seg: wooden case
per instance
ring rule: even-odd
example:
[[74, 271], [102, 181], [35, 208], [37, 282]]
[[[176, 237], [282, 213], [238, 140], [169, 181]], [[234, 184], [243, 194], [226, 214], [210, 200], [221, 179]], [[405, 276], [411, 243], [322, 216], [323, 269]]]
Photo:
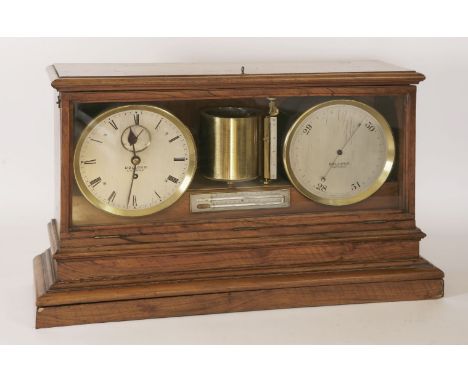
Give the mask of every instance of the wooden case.
[[[53, 86], [58, 92], [57, 117], [57, 187], [60, 198], [56, 219], [49, 223], [50, 248], [33, 260], [37, 300], [36, 328], [159, 317], [339, 304], [438, 298], [443, 295], [443, 272], [419, 256], [419, 242], [425, 235], [415, 224], [415, 112], [416, 84], [425, 78], [419, 73], [377, 62], [353, 62], [346, 63], [240, 64], [221, 65], [139, 64], [59, 64], [49, 68]], [[189, 211], [189, 197], [192, 192], [209, 192], [226, 189], [198, 179], [177, 203], [161, 213], [148, 218], [130, 219], [116, 218], [96, 210], [80, 196], [74, 183], [72, 160], [75, 141], [74, 134], [77, 105], [141, 103], [172, 104], [181, 117], [190, 120], [193, 110], [212, 104], [261, 102], [267, 97], [300, 97], [314, 101], [339, 97], [373, 101], [391, 99], [393, 120], [396, 127], [397, 159], [394, 173], [379, 191], [364, 202], [344, 207], [322, 206], [305, 198], [284, 178], [269, 185], [249, 184], [241, 185], [246, 190], [287, 188], [291, 194], [291, 207], [280, 211], [262, 210], [234, 211], [194, 214]]]

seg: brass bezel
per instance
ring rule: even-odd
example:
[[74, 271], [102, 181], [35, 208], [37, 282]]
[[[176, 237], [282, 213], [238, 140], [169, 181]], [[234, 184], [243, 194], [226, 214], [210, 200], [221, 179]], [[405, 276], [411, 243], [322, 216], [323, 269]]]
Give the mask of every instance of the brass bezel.
[[[141, 217], [153, 214], [162, 210], [175, 203], [183, 194], [189, 186], [195, 174], [197, 162], [197, 156], [195, 142], [191, 132], [179, 119], [169, 112], [156, 106], [148, 105], [126, 105], [110, 109], [100, 114], [91, 121], [82, 132], [75, 149], [73, 163], [75, 179], [78, 186], [84, 197], [93, 205], [99, 209], [114, 215], [128, 217]], [[126, 210], [110, 206], [96, 198], [89, 190], [82, 178], [79, 167], [79, 153], [86, 138], [89, 134], [101, 121], [114, 114], [126, 110], [139, 110], [156, 112], [176, 125], [179, 129], [187, 142], [189, 153], [189, 163], [185, 177], [177, 189], [168, 199], [157, 205], [149, 208], [137, 210]]]
[[[392, 132], [389, 124], [383, 116], [376, 110], [372, 107], [362, 102], [353, 100], [343, 99], [323, 102], [310, 108], [298, 117], [289, 130], [284, 140], [283, 153], [283, 161], [286, 172], [289, 179], [295, 188], [306, 197], [316, 202], [327, 205], [336, 206], [341, 206], [353, 204], [365, 200], [377, 191], [381, 187], [388, 177], [393, 166], [395, 155], [395, 144]], [[296, 131], [304, 120], [311, 114], [320, 109], [332, 105], [351, 105], [363, 109], [373, 116], [382, 126], [384, 135], [386, 139], [387, 149], [386, 161], [381, 173], [372, 185], [362, 192], [355, 195], [349, 198], [326, 198], [319, 195], [315, 194], [303, 187], [294, 174], [291, 167], [289, 151], [292, 138]]]

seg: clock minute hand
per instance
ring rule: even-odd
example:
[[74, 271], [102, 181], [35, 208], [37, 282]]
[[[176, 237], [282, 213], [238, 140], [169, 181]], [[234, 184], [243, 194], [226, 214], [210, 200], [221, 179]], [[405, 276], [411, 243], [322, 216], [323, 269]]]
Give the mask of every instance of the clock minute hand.
[[138, 140], [138, 137], [142, 134], [145, 129], [145, 128], [142, 127], [141, 131], [140, 131], [136, 137]]
[[136, 151], [135, 146], [136, 145], [132, 144], [133, 155], [134, 155], [131, 160], [131, 161], [133, 165], [133, 169], [132, 174], [130, 187], [127, 202], [127, 207], [128, 207], [130, 200], [132, 191], [133, 183], [135, 178], [136, 170], [137, 165], [140, 163], [140, 158], [136, 155]]

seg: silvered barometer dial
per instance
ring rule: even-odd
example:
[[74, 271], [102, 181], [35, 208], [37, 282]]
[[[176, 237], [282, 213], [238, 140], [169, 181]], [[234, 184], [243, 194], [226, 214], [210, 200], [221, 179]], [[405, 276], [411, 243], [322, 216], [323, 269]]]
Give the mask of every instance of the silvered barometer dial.
[[308, 110], [300, 116], [290, 129], [286, 137], [283, 152], [283, 161], [290, 181], [306, 197], [323, 204], [340, 206], [351, 204], [364, 200], [378, 190], [388, 177], [394, 161], [395, 149], [394, 141], [389, 124], [381, 114], [371, 107], [363, 103], [350, 100], [335, 100], [322, 103]]
[[171, 205], [180, 197], [190, 184], [196, 168], [196, 153], [194, 140], [188, 128], [178, 119], [168, 112], [157, 107], [144, 105], [130, 105], [111, 109], [101, 114], [89, 123], [81, 135], [75, 149], [74, 170], [77, 183], [81, 191], [88, 201], [99, 208], [116, 215], [127, 216], [142, 216], [154, 213]]

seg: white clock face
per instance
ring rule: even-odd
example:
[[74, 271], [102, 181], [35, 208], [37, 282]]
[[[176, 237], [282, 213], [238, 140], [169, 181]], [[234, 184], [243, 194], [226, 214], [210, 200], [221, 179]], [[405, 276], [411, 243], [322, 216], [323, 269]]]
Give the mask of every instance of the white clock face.
[[196, 159], [194, 140], [189, 130], [176, 117], [164, 110], [156, 107], [143, 105], [132, 105], [114, 108], [100, 115], [89, 124], [81, 135], [75, 151], [74, 166], [76, 180], [81, 191], [88, 201], [100, 209], [120, 216], [142, 216], [154, 213], [174, 203], [188, 187], [195, 171]]
[[335, 205], [343, 205], [355, 203], [365, 199], [374, 193], [385, 182], [393, 165], [395, 148], [391, 130], [385, 119], [374, 109], [360, 102], [348, 100], [342, 100], [322, 103], [308, 110], [297, 120], [288, 133], [285, 142], [283, 157], [286, 170], [291, 181], [296, 188], [307, 197], [322, 204]]

